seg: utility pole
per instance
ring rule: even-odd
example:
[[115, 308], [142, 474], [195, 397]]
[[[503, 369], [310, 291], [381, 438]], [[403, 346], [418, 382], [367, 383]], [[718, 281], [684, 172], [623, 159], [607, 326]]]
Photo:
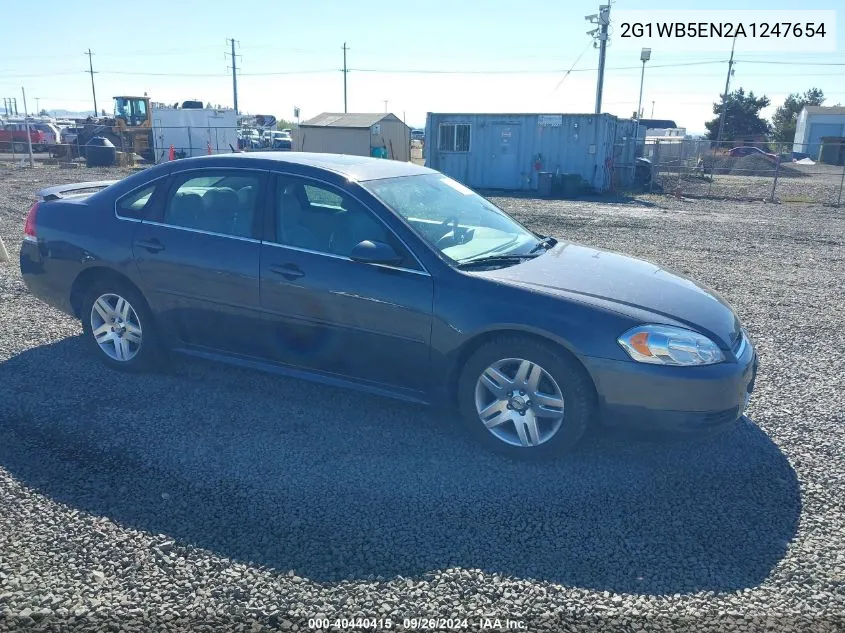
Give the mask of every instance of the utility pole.
[[654, 116], [654, 110], [655, 102], [653, 99], [652, 104], [652, 106], [650, 118], [653, 118]]
[[384, 100], [384, 112], [387, 113], [388, 111], [388, 100]]
[[28, 150], [30, 167], [34, 169], [34, 160], [32, 146], [32, 142], [27, 108], [26, 104], [25, 91], [23, 86], [21, 87], [22, 93], [27, 137]]
[[349, 50], [345, 42], [344, 43], [342, 48], [343, 52], [343, 81], [344, 103], [344, 113], [347, 113], [347, 76], [348, 72], [346, 51]]
[[233, 87], [233, 103], [236, 116], [239, 114], [238, 103], [237, 80], [237, 76], [236, 55], [235, 50], [236, 42], [232, 37], [228, 40], [231, 45], [231, 64]]
[[594, 46], [599, 48], [599, 57], [598, 78], [596, 94], [595, 114], [601, 114], [601, 109], [606, 53], [606, 49], [610, 19], [610, 4], [599, 6], [599, 15], [594, 15], [586, 16], [586, 20], [598, 26], [593, 31], [587, 32], [595, 39]]
[[733, 73], [732, 67], [734, 63], [734, 54], [736, 39], [736, 33], [733, 39], [733, 41], [724, 91], [722, 101], [722, 111], [720, 117], [720, 122], [716, 145], [714, 149], [714, 155], [721, 144], [723, 134], [726, 115], [730, 80]]
[[93, 98], [94, 108], [94, 117], [98, 117], [98, 110], [97, 106], [95, 86], [94, 79], [94, 74], [92, 62], [92, 56], [93, 54], [89, 48], [86, 54], [89, 58], [89, 72], [91, 79], [92, 94]]

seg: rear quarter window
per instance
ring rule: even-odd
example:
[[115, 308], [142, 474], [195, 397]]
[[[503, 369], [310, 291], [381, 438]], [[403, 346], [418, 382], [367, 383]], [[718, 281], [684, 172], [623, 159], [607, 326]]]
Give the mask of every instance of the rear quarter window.
[[117, 201], [116, 208], [116, 212], [119, 217], [134, 219], [143, 219], [149, 207], [156, 188], [156, 184], [152, 184], [131, 192]]

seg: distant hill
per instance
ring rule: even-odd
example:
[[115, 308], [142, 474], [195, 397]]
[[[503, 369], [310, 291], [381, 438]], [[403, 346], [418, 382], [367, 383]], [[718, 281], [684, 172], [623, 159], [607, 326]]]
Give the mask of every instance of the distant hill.
[[51, 116], [58, 118], [69, 118], [71, 119], [84, 118], [93, 114], [93, 111], [71, 111], [63, 109], [51, 109], [47, 110]]

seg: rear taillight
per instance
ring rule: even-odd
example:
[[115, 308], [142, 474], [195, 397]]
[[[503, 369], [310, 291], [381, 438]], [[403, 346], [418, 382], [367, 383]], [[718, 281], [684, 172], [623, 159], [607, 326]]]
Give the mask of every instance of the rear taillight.
[[26, 218], [24, 230], [24, 240], [31, 241], [37, 241], [35, 227], [36, 214], [40, 203], [36, 202], [31, 207]]

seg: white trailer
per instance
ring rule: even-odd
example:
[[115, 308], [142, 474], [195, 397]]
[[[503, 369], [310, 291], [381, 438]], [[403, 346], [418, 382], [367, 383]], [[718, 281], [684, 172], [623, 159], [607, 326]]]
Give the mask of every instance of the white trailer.
[[172, 145], [178, 158], [205, 155], [209, 153], [228, 153], [237, 148], [237, 116], [234, 110], [222, 109], [163, 108], [154, 106], [152, 113], [153, 143], [156, 163], [168, 160], [170, 148]]

